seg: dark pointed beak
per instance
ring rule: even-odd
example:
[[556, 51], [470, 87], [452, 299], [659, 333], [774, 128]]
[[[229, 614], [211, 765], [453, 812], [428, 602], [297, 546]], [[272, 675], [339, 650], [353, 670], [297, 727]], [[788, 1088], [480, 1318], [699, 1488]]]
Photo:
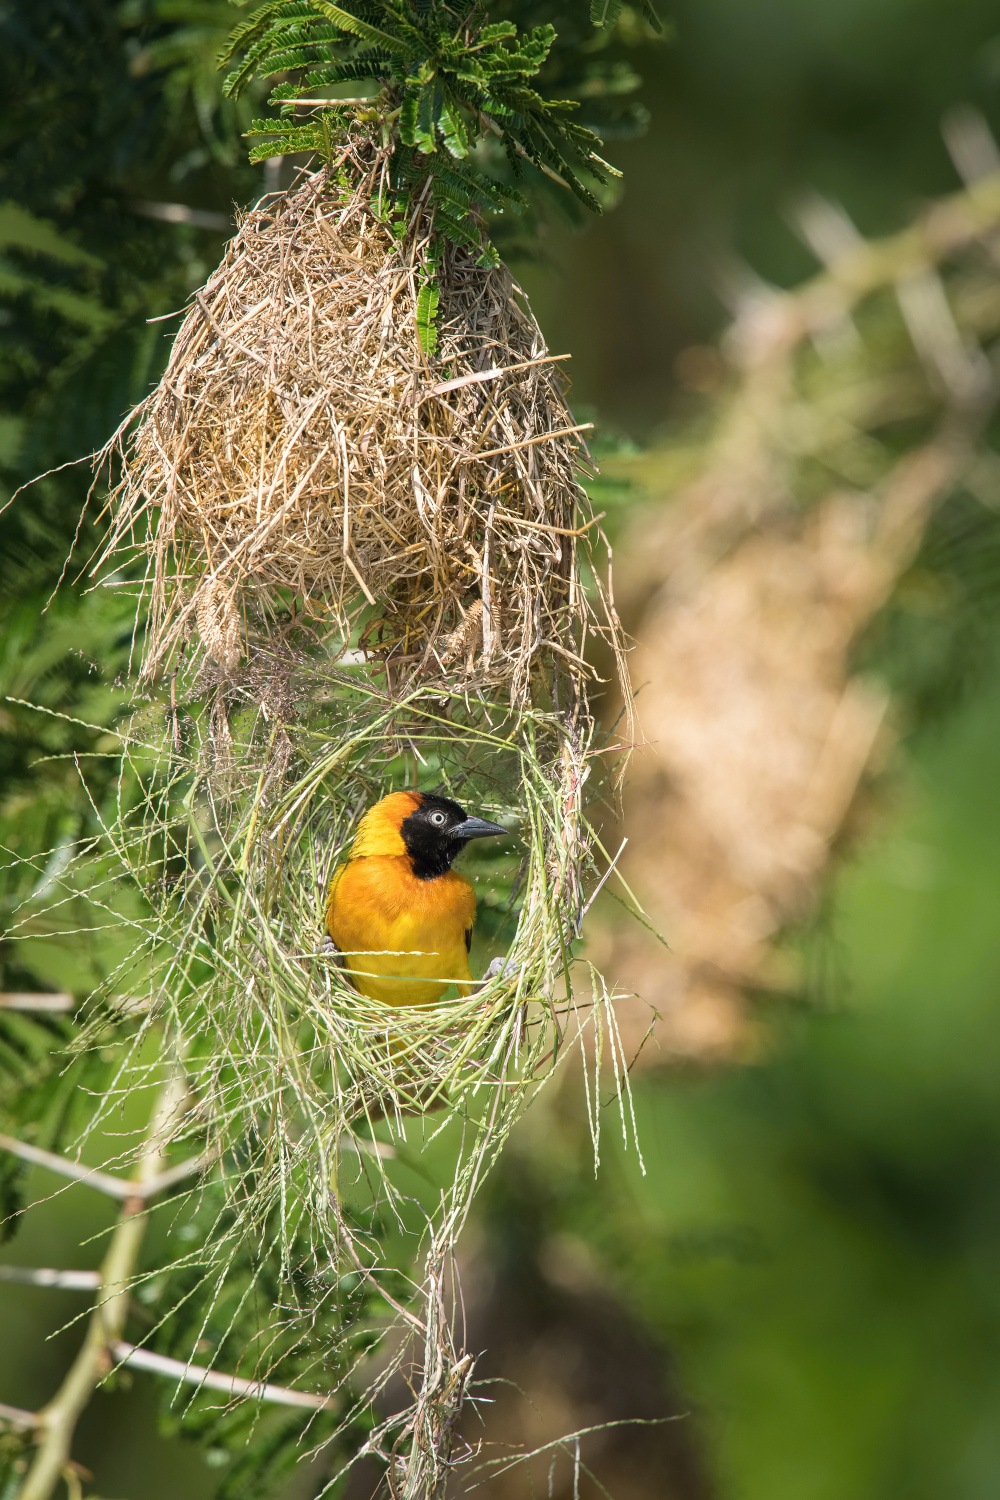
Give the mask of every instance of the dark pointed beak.
[[454, 829], [454, 836], [464, 842], [471, 839], [488, 836], [505, 836], [509, 835], [509, 830], [498, 824], [476, 817], [470, 816]]

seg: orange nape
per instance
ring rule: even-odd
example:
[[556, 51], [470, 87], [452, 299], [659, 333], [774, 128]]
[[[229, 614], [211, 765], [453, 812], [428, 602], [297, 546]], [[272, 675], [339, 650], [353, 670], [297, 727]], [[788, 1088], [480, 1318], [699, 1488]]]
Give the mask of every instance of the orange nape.
[[438, 1001], [452, 983], [466, 995], [474, 982], [468, 961], [476, 904], [473, 886], [449, 866], [471, 838], [505, 834], [503, 827], [469, 815], [456, 803], [435, 794], [404, 791], [389, 795], [365, 813], [348, 858], [334, 873], [327, 898], [326, 926], [354, 986], [361, 994], [392, 1006], [428, 1005]]

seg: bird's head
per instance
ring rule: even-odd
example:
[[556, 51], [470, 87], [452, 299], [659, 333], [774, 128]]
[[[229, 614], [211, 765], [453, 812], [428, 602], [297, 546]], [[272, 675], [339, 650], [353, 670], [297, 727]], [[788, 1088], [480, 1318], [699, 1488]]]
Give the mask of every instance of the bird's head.
[[443, 874], [449, 869], [453, 860], [472, 839], [488, 836], [503, 836], [508, 832], [501, 825], [470, 815], [458, 804], [449, 798], [429, 793], [405, 791], [391, 794], [371, 808], [362, 819], [352, 850], [352, 858], [379, 856], [397, 857], [408, 855], [417, 878], [430, 879]]

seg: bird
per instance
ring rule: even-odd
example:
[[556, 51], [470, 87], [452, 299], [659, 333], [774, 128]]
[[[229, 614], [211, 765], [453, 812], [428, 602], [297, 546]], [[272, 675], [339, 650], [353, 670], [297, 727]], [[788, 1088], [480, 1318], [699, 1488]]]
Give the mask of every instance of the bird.
[[326, 929], [355, 988], [364, 996], [395, 1007], [433, 1005], [453, 983], [465, 997], [475, 985], [468, 963], [477, 900], [472, 885], [451, 867], [454, 859], [473, 838], [507, 835], [505, 827], [468, 813], [456, 802], [442, 795], [409, 790], [391, 793], [369, 809], [361, 821], [348, 857], [333, 873], [325, 907]]

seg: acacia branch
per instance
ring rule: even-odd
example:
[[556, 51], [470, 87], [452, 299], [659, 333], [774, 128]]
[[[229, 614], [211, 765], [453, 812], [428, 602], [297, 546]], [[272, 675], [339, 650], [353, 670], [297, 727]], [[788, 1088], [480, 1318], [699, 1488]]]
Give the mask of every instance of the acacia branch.
[[246, 1396], [257, 1400], [318, 1410], [329, 1408], [335, 1404], [333, 1398], [295, 1390], [265, 1382], [250, 1380], [158, 1354], [131, 1344], [123, 1340], [117, 1340], [111, 1346], [111, 1352], [120, 1362], [202, 1387], [221, 1391], [231, 1396]]
[[0, 1133], [0, 1149], [59, 1174], [82, 1182], [118, 1200], [147, 1199], [188, 1176], [204, 1170], [215, 1158], [215, 1152], [206, 1152], [159, 1173], [147, 1181], [138, 1178], [131, 1180], [118, 1178], [104, 1172]]
[[34, 1430], [39, 1426], [39, 1420], [38, 1415], [4, 1403], [0, 1403], [0, 1421], [17, 1430]]
[[129, 1284], [134, 1272], [147, 1223], [144, 1209], [157, 1178], [162, 1174], [170, 1128], [184, 1104], [187, 1090], [185, 1076], [179, 1064], [175, 1064], [158, 1098], [147, 1132], [134, 1183], [127, 1184], [130, 1190], [100, 1271], [100, 1293], [90, 1318], [82, 1347], [54, 1399], [37, 1414], [36, 1424], [41, 1434], [35, 1457], [19, 1495], [19, 1500], [49, 1500], [68, 1466], [75, 1425], [95, 1389], [112, 1367], [111, 1349], [121, 1339], [129, 1304]]
[[[12, 991], [0, 993], [0, 1010], [4, 1009], [28, 1012], [45, 1012], [66, 1013], [75, 1011], [81, 1003], [74, 994], [67, 992], [30, 992]], [[104, 1004], [123, 1015], [130, 1015], [147, 1010], [149, 1006], [148, 999], [124, 995], [104, 996]]]
[[35, 1011], [68, 1012], [75, 1008], [76, 1002], [73, 994], [62, 992], [0, 992], [0, 1009]]
[[962, 190], [937, 201], [911, 225], [882, 239], [868, 241], [858, 236], [855, 242], [796, 290], [785, 292], [775, 290], [768, 300], [767, 319], [758, 319], [751, 339], [750, 364], [774, 352], [786, 353], [806, 338], [824, 330], [875, 291], [899, 284], [926, 271], [992, 233], [1000, 220], [1000, 172], [993, 172]]
[[25, 1267], [10, 1265], [0, 1265], [0, 1280], [62, 1289], [83, 1290], [94, 1290], [101, 1286], [100, 1272], [93, 1270], [69, 1270]]
[[110, 1196], [123, 1199], [136, 1195], [135, 1186], [99, 1170], [0, 1133], [0, 1150], [8, 1152], [31, 1164], [40, 1166], [66, 1177], [80, 1181]]

